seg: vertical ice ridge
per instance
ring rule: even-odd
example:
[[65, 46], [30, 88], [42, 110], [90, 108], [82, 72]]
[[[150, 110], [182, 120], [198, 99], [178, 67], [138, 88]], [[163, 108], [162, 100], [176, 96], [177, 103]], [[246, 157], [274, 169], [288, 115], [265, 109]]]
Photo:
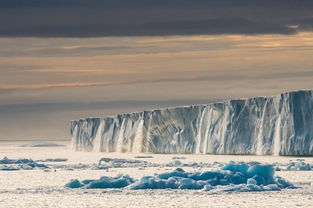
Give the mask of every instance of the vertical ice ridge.
[[144, 121], [142, 117], [138, 125], [135, 136], [133, 144], [131, 148], [133, 153], [138, 153], [142, 152], [142, 141], [145, 136], [144, 135]]
[[264, 106], [262, 111], [260, 112], [262, 112], [260, 116], [260, 125], [259, 125], [257, 141], [256, 146], [256, 150], [255, 154], [257, 155], [261, 155], [265, 154], [263, 152], [263, 143], [264, 131], [264, 127], [266, 111], [269, 101], [268, 103], [268, 100], [269, 99], [265, 100]]
[[206, 138], [202, 136], [203, 129], [206, 130], [206, 129], [203, 123], [204, 122], [204, 118], [206, 110], [207, 109], [201, 106], [199, 109], [199, 115], [197, 121], [197, 125], [195, 127], [197, 130], [196, 139], [195, 143], [196, 141], [195, 153], [198, 154], [202, 153], [202, 150], [200, 149], [202, 145], [201, 145]]
[[[72, 126], [71, 129], [71, 133], [73, 138], [78, 138], [77, 134], [78, 128], [78, 126], [76, 125], [70, 125]], [[72, 139], [71, 144], [71, 149], [75, 151], [77, 151], [77, 145], [78, 147], [77, 143], [77, 139]]]
[[280, 150], [281, 134], [281, 118], [279, 115], [279, 119], [278, 117], [277, 122], [275, 126], [275, 131], [273, 145], [273, 155], [275, 156], [279, 156], [280, 154]]
[[123, 119], [121, 124], [119, 133], [117, 138], [116, 149], [115, 151], [118, 152], [122, 152], [123, 144], [124, 129], [126, 128], [124, 128], [126, 121], [126, 119]]
[[93, 151], [96, 152], [101, 152], [102, 150], [101, 151], [102, 136], [103, 132], [102, 134], [103, 128], [103, 121], [100, 121], [100, 124], [97, 130], [97, 131], [93, 144]]

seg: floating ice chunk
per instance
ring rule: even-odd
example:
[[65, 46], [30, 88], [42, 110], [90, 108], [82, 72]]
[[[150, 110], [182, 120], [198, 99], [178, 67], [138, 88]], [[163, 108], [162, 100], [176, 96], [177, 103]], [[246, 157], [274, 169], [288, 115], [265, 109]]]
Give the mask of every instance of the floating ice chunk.
[[295, 188], [295, 186], [293, 186], [293, 184], [279, 176], [276, 176], [274, 180], [275, 180], [275, 183], [278, 187], [283, 188], [287, 188], [285, 187], [291, 188]]
[[185, 179], [181, 179], [178, 184], [179, 184], [178, 189], [193, 189], [197, 190], [198, 189], [202, 189], [204, 186], [205, 185], [204, 182], [198, 181], [196, 181], [192, 179], [188, 178], [183, 178]]
[[247, 184], [250, 185], [257, 185], [257, 181], [255, 179], [251, 178], [250, 177], [247, 181]]
[[99, 161], [99, 163], [106, 162], [106, 163], [110, 162], [115, 163], [140, 163], [145, 161], [137, 160], [122, 159], [118, 158], [101, 158]]
[[49, 168], [47, 165], [34, 162], [35, 163], [28, 163], [27, 165], [33, 168]]
[[65, 158], [46, 158], [48, 159], [38, 160], [35, 162], [65, 162], [69, 160]]
[[233, 184], [239, 184], [246, 183], [247, 179], [246, 175], [240, 172], [233, 172], [230, 174], [228, 174], [225, 176], [224, 177], [226, 180]]
[[80, 187], [91, 189], [95, 189], [114, 188], [122, 188], [127, 186], [135, 182], [135, 180], [131, 177], [127, 175], [121, 175], [114, 177], [110, 177], [104, 176], [99, 179], [95, 180], [83, 180], [81, 183], [80, 181], [76, 179], [72, 179], [72, 180], [64, 186], [67, 188], [82, 188]]
[[173, 159], [171, 160], [183, 160], [187, 158], [185, 157], [183, 157], [175, 156], [171, 158]]
[[166, 164], [165, 165], [165, 166], [170, 167], [195, 167], [193, 168], [198, 167], [211, 167], [213, 166], [209, 163], [204, 163], [200, 162], [200, 163], [195, 162], [183, 163], [182, 162], [178, 160], [175, 160], [170, 162]]
[[201, 191], [210, 191], [216, 189], [215, 187], [209, 184], [207, 185], [205, 185]]
[[10, 159], [6, 157], [4, 157], [4, 158], [0, 160], [0, 169], [1, 171], [24, 170], [30, 170], [36, 168], [40, 168], [44, 169], [49, 168], [47, 165], [38, 163], [30, 159], [24, 159], [26, 158], [20, 159]]
[[225, 175], [225, 174], [219, 171], [204, 171], [202, 172], [197, 172], [189, 174], [188, 177], [194, 180], [202, 180], [219, 179], [223, 179]]
[[76, 188], [80, 188], [84, 186], [84, 184], [82, 184], [79, 180], [75, 179], [73, 179], [69, 181], [65, 186], [67, 188], [72, 188], [72, 189]]
[[127, 175], [119, 175], [121, 176], [114, 177], [110, 177], [104, 176], [97, 180], [91, 181], [88, 185], [87, 183], [86, 188], [121, 188], [125, 187], [134, 182], [134, 179], [133, 179]]
[[[251, 184], [238, 184], [240, 185], [235, 185], [217, 186], [213, 188], [215, 189], [207, 190], [214, 193], [225, 192], [247, 192], [256, 191], [260, 191], [262, 190], [260, 186], [255, 185]], [[205, 191], [207, 191], [206, 189]]]
[[5, 166], [0, 166], [0, 171], [14, 171], [21, 170], [21, 168], [12, 166], [8, 166], [4, 165]]
[[[263, 186], [263, 189], [266, 191], [277, 191], [281, 190], [278, 186], [277, 184], [268, 184], [270, 185]], [[291, 183], [290, 186], [287, 188], [295, 188]]]
[[307, 163], [306, 164], [304, 160], [298, 160], [295, 162], [291, 161], [288, 165], [286, 169], [288, 171], [308, 171], [313, 170], [313, 166], [311, 164]]
[[119, 193], [123, 191], [121, 190], [113, 189], [111, 190], [106, 190], [101, 193]]
[[51, 147], [62, 146], [66, 146], [64, 145], [58, 144], [49, 142], [41, 141], [35, 141], [37, 142], [33, 142], [19, 146], [22, 147]]
[[175, 160], [170, 162], [167, 164], [167, 166], [172, 167], [182, 166], [184, 164], [179, 160]]
[[175, 171], [182, 172], [186, 172], [181, 168], [176, 168]]
[[135, 182], [136, 183], [131, 184], [129, 188], [132, 189], [163, 189], [170, 188], [175, 189], [176, 187], [176, 186], [174, 187], [176, 181], [173, 181], [173, 183], [170, 179], [169, 181], [152, 177], [145, 177], [139, 181]]
[[163, 173], [157, 175], [157, 178], [162, 179], [167, 179], [171, 177], [185, 177], [185, 178], [187, 177], [187, 173], [184, 171], [180, 171], [183, 169], [180, 169], [176, 170], [178, 169], [174, 170], [173, 172], [169, 172]]
[[218, 186], [213, 187], [215, 186], [206, 185], [201, 191], [209, 191], [213, 193], [233, 192], [248, 192], [265, 191], [278, 191], [282, 190], [276, 185], [278, 184], [271, 184], [264, 186], [263, 185], [259, 186], [255, 184], [238, 184], [240, 185], [236, 185]]
[[[262, 185], [261, 184], [265, 185], [273, 183], [274, 171], [275, 171], [273, 166], [271, 165], [267, 165], [261, 164], [257, 162], [251, 162], [247, 163], [241, 162], [236, 163], [231, 161], [223, 167], [220, 169], [230, 171], [236, 174], [235, 178], [231, 177], [233, 180], [236, 179], [241, 180], [239, 179], [248, 178], [252, 178], [256, 181], [258, 185]], [[233, 183], [236, 184], [240, 184], [238, 183]]]
[[149, 155], [137, 155], [139, 156], [135, 156], [135, 158], [144, 158], [142, 159], [149, 158], [153, 158], [153, 156]]
[[113, 158], [101, 158], [98, 163], [98, 165], [113, 168], [131, 167], [145, 166], [149, 164], [148, 162], [140, 160], [131, 160], [127, 159]]
[[33, 163], [34, 161], [30, 159], [21, 158], [23, 159], [10, 159], [6, 157], [4, 157], [4, 158], [0, 160], [0, 164], [18, 164]]
[[220, 169], [225, 170], [227, 170], [235, 172], [240, 172], [244, 174], [246, 174], [247, 171], [249, 167], [246, 163], [242, 162], [236, 163], [232, 161], [231, 161], [223, 167]]
[[274, 171], [274, 169], [272, 165], [254, 165], [250, 167], [249, 168], [247, 172], [248, 177], [257, 177], [261, 179], [262, 178], [265, 180], [263, 181], [265, 182], [261, 183], [265, 185], [273, 183]]

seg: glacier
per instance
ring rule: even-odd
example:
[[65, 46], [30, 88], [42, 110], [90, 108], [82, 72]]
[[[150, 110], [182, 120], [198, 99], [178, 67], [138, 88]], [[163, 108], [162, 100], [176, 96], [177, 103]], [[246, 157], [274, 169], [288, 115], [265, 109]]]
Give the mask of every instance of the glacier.
[[313, 90], [302, 90], [283, 93], [275, 96], [248, 98], [250, 99], [237, 99], [213, 103], [145, 111], [98, 118], [89, 118], [70, 121], [70, 127], [73, 150], [78, 151], [117, 152], [131, 152], [138, 153], [142, 152], [157, 153], [236, 154], [259, 155], [313, 156]]

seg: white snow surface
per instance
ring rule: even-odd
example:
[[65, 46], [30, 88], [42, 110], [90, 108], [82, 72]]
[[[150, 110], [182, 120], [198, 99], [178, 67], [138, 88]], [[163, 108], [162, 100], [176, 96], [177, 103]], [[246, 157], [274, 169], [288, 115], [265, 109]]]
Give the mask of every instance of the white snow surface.
[[[212, 164], [204, 166], [183, 166], [184, 170], [189, 171], [210, 170], [230, 161], [258, 161], [262, 163], [277, 164], [286, 168], [290, 161], [303, 161], [313, 164], [313, 157], [289, 157], [273, 156], [235, 155], [177, 154], [172, 155], [164, 154], [122, 153], [76, 152], [70, 151], [70, 145], [64, 142], [65, 146], [36, 148], [28, 147], [20, 147], [21, 142], [0, 142], [0, 159], [5, 157], [14, 159], [27, 158], [38, 161], [48, 158], [66, 158], [68, 161], [60, 160], [58, 168], [53, 165], [58, 165], [58, 161], [43, 163], [52, 168], [47, 170], [39, 169], [12, 171], [0, 171], [0, 207], [12, 208], [19, 207], [26, 207], [30, 208], [37, 207], [58, 207], [62, 208], [69, 207], [147, 207], [151, 208], [170, 207], [254, 207], [312, 207], [313, 199], [313, 176], [312, 171], [276, 171], [276, 175], [289, 181], [300, 189], [285, 189], [278, 191], [232, 193], [220, 193], [200, 192], [196, 190], [137, 190], [97, 189], [68, 189], [63, 186], [74, 177], [80, 180], [99, 178], [103, 176], [114, 177], [120, 174], [128, 174], [138, 179], [144, 176], [172, 171], [184, 163], [196, 164]], [[94, 169], [90, 168], [103, 157], [118, 161], [123, 162], [138, 160], [143, 161], [140, 166], [113, 166], [108, 169]], [[170, 166], [166, 165], [173, 161], [180, 161], [176, 159], [181, 158], [181, 163], [174, 163]], [[71, 166], [71, 169], [63, 168], [63, 165]], [[158, 164], [150, 167], [149, 163]], [[83, 166], [88, 168], [79, 168]]]
[[79, 151], [112, 152], [130, 152], [137, 153], [141, 152], [160, 153], [186, 153], [209, 154], [278, 155], [292, 155], [313, 156], [313, 91], [306, 91], [288, 92], [275, 96], [233, 100], [223, 102], [147, 111], [112, 116], [101, 118], [87, 118], [71, 122], [72, 145], [74, 150]]

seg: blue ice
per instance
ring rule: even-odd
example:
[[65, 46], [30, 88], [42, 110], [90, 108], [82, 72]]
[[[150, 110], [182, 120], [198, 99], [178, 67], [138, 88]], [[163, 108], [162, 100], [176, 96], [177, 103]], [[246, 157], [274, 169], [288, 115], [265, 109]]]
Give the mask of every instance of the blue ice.
[[274, 167], [272, 165], [262, 164], [255, 162], [250, 163], [238, 162], [230, 162], [223, 167], [214, 171], [209, 171], [185, 172], [182, 168], [178, 168], [170, 172], [160, 173], [153, 176], [145, 176], [137, 180], [127, 175], [121, 175], [114, 177], [110, 177], [104, 176], [97, 180], [86, 180], [81, 182], [76, 180], [71, 181], [65, 186], [68, 188], [78, 188], [82, 187], [87, 188], [125, 188], [133, 190], [144, 189], [187, 189], [207, 191], [218, 192], [236, 192], [259, 191], [277, 191], [286, 188], [296, 188], [293, 184], [280, 177], [275, 175]]

